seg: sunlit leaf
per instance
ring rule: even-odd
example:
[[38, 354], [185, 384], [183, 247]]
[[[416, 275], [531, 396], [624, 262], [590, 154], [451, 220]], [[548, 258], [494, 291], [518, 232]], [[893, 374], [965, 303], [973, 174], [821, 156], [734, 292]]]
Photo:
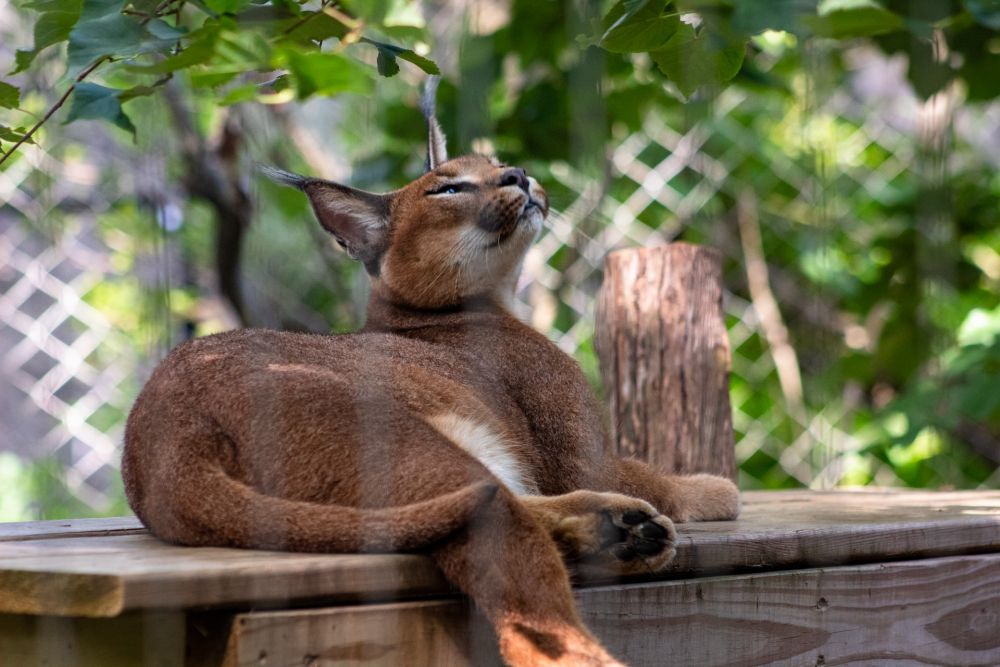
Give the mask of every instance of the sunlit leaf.
[[[27, 131], [25, 127], [20, 127], [12, 128], [0, 125], [0, 141], [3, 141], [13, 143], [20, 141]], [[24, 143], [35, 144], [33, 139], [29, 138]]]
[[94, 119], [105, 120], [135, 135], [135, 128], [131, 121], [122, 109], [118, 96], [122, 91], [88, 82], [77, 83], [70, 98], [70, 107], [64, 124], [77, 120]]
[[18, 88], [5, 82], [0, 81], [0, 107], [12, 109], [18, 108], [20, 101], [20, 92]]
[[656, 0], [639, 2], [634, 0], [632, 2], [620, 1], [614, 5], [605, 18], [602, 25], [604, 31], [598, 43], [603, 48], [609, 51], [623, 53], [655, 50], [663, 46], [676, 32], [680, 24], [678, 12], [668, 7], [669, 13], [664, 15], [664, 0]]

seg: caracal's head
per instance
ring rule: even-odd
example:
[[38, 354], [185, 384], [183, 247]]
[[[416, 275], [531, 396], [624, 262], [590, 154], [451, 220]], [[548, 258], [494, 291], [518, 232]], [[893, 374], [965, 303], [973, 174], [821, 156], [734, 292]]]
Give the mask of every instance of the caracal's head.
[[505, 301], [512, 296], [524, 255], [537, 234], [548, 211], [548, 201], [543, 189], [523, 169], [503, 164], [495, 158], [481, 155], [468, 155], [448, 160], [443, 135], [433, 116], [433, 107], [426, 94], [423, 106], [429, 125], [428, 170], [420, 177], [399, 190], [384, 194], [371, 193], [328, 181], [304, 177], [269, 168], [264, 171], [275, 180], [304, 190], [321, 224], [351, 256], [362, 262], [372, 279], [392, 299], [404, 305], [420, 308], [438, 308], [456, 305], [470, 299], [485, 297]]

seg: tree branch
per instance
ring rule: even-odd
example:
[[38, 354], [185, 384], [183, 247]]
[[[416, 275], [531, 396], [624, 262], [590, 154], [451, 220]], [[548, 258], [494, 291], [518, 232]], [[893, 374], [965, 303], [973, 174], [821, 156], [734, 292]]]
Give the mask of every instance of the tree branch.
[[74, 82], [36, 124], [26, 133], [7, 151], [0, 157], [0, 165], [2, 165], [18, 148], [29, 140], [35, 133], [56, 111], [62, 107], [78, 84], [85, 79], [99, 66], [110, 59], [110, 56], [104, 56], [97, 60], [80, 73], [76, 78]]
[[748, 189], [741, 193], [737, 205], [737, 218], [743, 252], [745, 259], [748, 284], [752, 303], [758, 316], [777, 371], [780, 385], [790, 413], [804, 423], [803, 393], [800, 369], [796, 352], [790, 341], [777, 301], [771, 289], [767, 264], [764, 256], [760, 228], [757, 216], [757, 200]]

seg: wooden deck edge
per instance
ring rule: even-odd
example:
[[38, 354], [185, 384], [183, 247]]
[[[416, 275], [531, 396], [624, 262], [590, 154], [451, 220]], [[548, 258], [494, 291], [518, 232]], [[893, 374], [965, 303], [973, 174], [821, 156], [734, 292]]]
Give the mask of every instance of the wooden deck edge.
[[0, 569], [0, 612], [10, 614], [93, 617], [112, 617], [120, 615], [125, 609], [124, 585], [120, 577], [108, 575], [14, 571]]

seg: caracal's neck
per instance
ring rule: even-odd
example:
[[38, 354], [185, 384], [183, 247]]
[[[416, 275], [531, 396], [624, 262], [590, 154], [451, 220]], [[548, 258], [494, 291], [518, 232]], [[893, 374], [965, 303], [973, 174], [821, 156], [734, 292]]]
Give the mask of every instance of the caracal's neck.
[[376, 283], [372, 287], [367, 308], [366, 323], [362, 330], [366, 332], [388, 332], [404, 334], [434, 327], [463, 327], [473, 325], [487, 325], [500, 319], [518, 321], [510, 311], [505, 299], [492, 295], [468, 299], [459, 304], [441, 308], [416, 308], [402, 303], [386, 286]]

